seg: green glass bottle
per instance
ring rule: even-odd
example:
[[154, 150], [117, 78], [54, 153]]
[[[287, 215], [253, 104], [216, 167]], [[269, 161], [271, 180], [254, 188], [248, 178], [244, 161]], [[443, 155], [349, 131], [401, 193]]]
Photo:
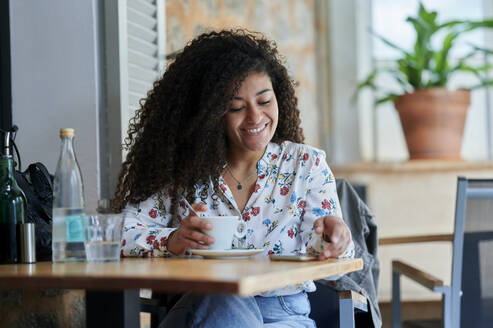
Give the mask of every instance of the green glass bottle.
[[17, 235], [17, 224], [24, 223], [26, 211], [26, 198], [23, 192], [16, 183], [14, 176], [14, 162], [10, 152], [10, 131], [5, 134], [4, 154], [0, 156], [0, 264], [13, 263], [19, 262], [19, 251], [17, 245], [18, 236]]

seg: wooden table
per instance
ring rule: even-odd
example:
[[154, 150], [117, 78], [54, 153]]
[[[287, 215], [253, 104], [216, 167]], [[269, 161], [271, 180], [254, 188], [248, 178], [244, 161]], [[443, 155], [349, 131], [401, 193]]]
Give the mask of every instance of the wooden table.
[[86, 314], [88, 327], [103, 326], [139, 327], [139, 288], [147, 288], [160, 292], [234, 293], [243, 296], [248, 296], [302, 282], [359, 270], [363, 267], [362, 259], [302, 262], [270, 261], [266, 259], [232, 260], [217, 260], [190, 258], [156, 258], [150, 259], [127, 258], [115, 263], [89, 263], [83, 262], [61, 263], [41, 262], [34, 264], [0, 265], [0, 288], [49, 288], [86, 289]]

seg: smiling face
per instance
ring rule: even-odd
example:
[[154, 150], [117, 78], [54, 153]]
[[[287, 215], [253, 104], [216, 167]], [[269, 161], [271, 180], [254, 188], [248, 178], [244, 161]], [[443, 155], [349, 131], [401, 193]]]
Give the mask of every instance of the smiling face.
[[253, 72], [248, 75], [242, 83], [237, 93], [233, 98], [229, 105], [229, 109], [225, 116], [226, 124], [226, 132], [228, 140], [230, 155], [235, 156], [246, 153], [259, 153], [261, 157], [266, 147], [273, 137], [278, 123], [278, 107], [276, 98], [270, 78], [267, 74]]

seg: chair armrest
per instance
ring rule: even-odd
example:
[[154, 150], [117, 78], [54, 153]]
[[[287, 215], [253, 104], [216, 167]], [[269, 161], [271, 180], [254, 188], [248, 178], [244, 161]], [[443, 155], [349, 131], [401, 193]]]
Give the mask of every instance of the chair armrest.
[[354, 308], [356, 308], [362, 311], [367, 312], [368, 312], [367, 304], [367, 300], [365, 296], [361, 294], [351, 290], [346, 290], [344, 291], [340, 291], [338, 292], [339, 300], [344, 299], [351, 299], [353, 302]]
[[388, 245], [408, 243], [428, 242], [447, 241], [453, 241], [453, 234], [438, 234], [434, 235], [428, 235], [406, 236], [397, 237], [379, 238], [379, 245]]
[[443, 286], [443, 281], [437, 278], [432, 275], [418, 269], [412, 266], [398, 260], [394, 260], [392, 263], [392, 273], [398, 273], [404, 275], [418, 283], [432, 290], [436, 287]]

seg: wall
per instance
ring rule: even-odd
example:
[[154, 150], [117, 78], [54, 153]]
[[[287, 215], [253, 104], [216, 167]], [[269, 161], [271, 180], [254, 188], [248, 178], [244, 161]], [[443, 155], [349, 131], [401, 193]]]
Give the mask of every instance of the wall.
[[11, 32], [12, 93], [13, 123], [19, 126], [17, 141], [24, 169], [30, 163], [38, 161], [44, 163], [50, 172], [54, 174], [59, 154], [59, 129], [65, 127], [75, 128], [76, 135], [75, 142], [76, 155], [83, 175], [87, 208], [92, 209], [96, 207], [98, 196], [98, 145], [97, 141], [98, 129], [98, 119], [97, 115], [99, 106], [98, 81], [96, 14], [96, 1], [73, 1], [55, 0], [39, 1], [18, 0], [10, 2]]
[[[75, 149], [84, 180], [86, 205], [86, 209], [95, 209], [98, 197], [98, 147], [98, 114], [101, 98], [99, 94], [98, 36], [97, 25], [98, 15], [97, 0], [81, 1], [47, 0], [43, 1], [11, 0], [10, 5], [13, 124], [18, 125], [19, 129], [16, 141], [21, 153], [23, 169], [30, 163], [39, 161], [45, 164], [51, 173], [55, 172], [60, 146], [59, 129], [63, 127], [72, 127], [76, 130]], [[0, 291], [0, 316], [5, 326], [14, 327], [85, 327], [85, 314], [84, 291], [46, 289], [34, 291], [6, 290]]]
[[168, 0], [166, 6], [167, 53], [171, 53], [184, 47], [187, 41], [203, 32], [215, 29], [242, 27], [263, 33], [269, 38], [275, 40], [279, 48], [280, 53], [286, 57], [288, 70], [292, 76], [299, 84], [296, 90], [299, 102], [301, 113], [302, 124], [307, 143], [317, 147], [321, 147], [322, 116], [317, 97], [317, 69], [321, 69], [316, 62], [316, 0], [310, 0], [255, 0], [236, 1], [230, 0], [190, 1]]

